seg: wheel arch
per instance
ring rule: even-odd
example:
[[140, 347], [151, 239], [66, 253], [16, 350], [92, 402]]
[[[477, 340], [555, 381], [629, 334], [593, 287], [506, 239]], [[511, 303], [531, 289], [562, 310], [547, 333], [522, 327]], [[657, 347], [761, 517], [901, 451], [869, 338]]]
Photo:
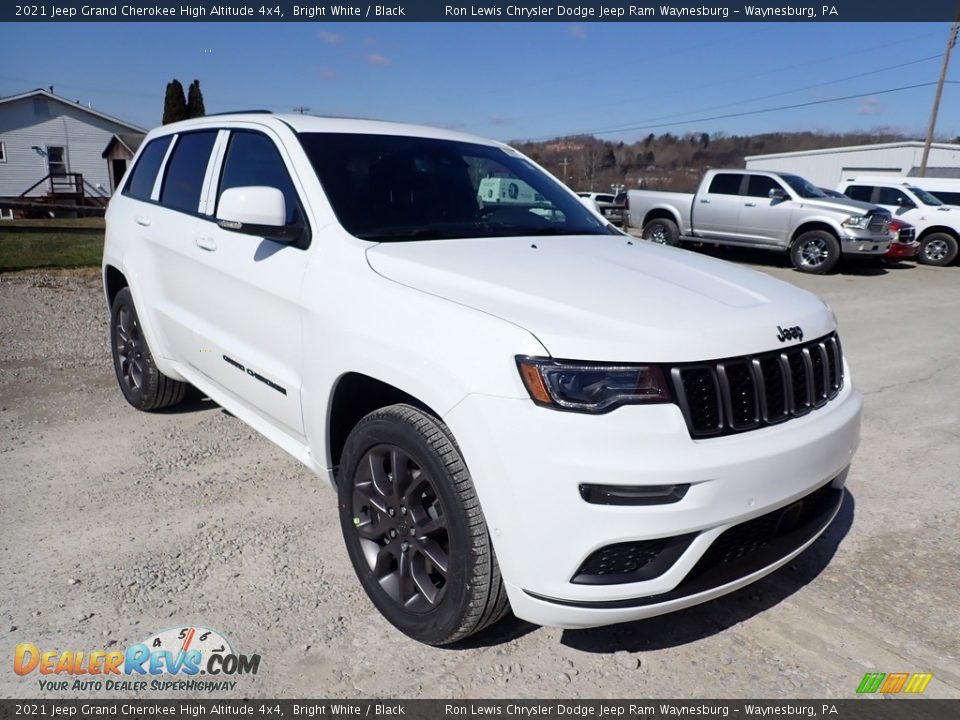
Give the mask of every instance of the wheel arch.
[[328, 467], [334, 468], [334, 480], [348, 436], [357, 423], [368, 414], [380, 408], [399, 403], [406, 403], [426, 412], [439, 419], [441, 415], [427, 404], [412, 394], [392, 384], [359, 372], [347, 372], [340, 376], [331, 391], [327, 416], [327, 441]]
[[108, 264], [103, 267], [103, 280], [104, 290], [108, 308], [112, 306], [114, 300], [117, 294], [122, 288], [130, 286], [124, 274], [116, 267]]
[[813, 231], [824, 231], [829, 233], [839, 242], [840, 236], [837, 229], [829, 223], [821, 220], [815, 220], [806, 222], [797, 227], [791, 236], [790, 241], [791, 248], [796, 240], [804, 234]]
[[937, 225], [926, 228], [917, 237], [917, 241], [922, 241], [932, 234], [945, 234], [951, 236], [956, 240], [960, 241], [960, 233], [956, 230], [947, 226]]
[[647, 212], [644, 217], [641, 229], [645, 229], [648, 224], [653, 221], [659, 219], [666, 219], [676, 224], [678, 228], [682, 227], [677, 213], [671, 209], [663, 207], [654, 207]]

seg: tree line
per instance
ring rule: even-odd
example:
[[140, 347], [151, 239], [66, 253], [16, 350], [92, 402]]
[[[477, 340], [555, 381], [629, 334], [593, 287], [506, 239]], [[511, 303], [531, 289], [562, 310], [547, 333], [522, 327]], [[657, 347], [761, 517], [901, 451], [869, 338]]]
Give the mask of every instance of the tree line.
[[162, 122], [164, 125], [182, 120], [205, 116], [205, 106], [199, 80], [194, 80], [190, 85], [186, 95], [182, 84], [179, 80], [175, 79], [167, 84], [166, 89]]

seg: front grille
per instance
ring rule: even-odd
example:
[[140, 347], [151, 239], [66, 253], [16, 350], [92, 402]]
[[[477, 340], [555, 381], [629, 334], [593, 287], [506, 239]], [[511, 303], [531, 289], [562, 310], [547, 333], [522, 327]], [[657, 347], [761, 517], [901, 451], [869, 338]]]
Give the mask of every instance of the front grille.
[[872, 214], [868, 229], [873, 232], [884, 233], [888, 232], [891, 217], [886, 214]]
[[912, 225], [911, 227], [902, 227], [898, 232], [898, 242], [908, 244], [914, 242], [916, 233], [915, 229]]
[[676, 365], [669, 369], [676, 396], [692, 438], [709, 437], [737, 433], [773, 424], [803, 415], [815, 408], [821, 407], [838, 394], [843, 384], [842, 352], [837, 335], [833, 333], [821, 339], [777, 351], [704, 363]]

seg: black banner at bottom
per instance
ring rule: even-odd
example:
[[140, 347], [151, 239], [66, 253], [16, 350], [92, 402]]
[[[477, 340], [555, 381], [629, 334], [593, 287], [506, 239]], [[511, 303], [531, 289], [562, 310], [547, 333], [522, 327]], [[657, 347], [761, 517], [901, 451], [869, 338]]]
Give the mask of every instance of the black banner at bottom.
[[83, 720], [95, 718], [137, 718], [142, 720], [158, 718], [227, 718], [232, 717], [292, 719], [361, 718], [414, 718], [418, 720], [453, 720], [457, 718], [501, 718], [523, 720], [573, 720], [613, 718], [641, 718], [647, 720], [670, 720], [678, 718], [790, 718], [820, 718], [839, 720], [950, 720], [960, 717], [960, 700], [891, 699], [875, 697], [852, 700], [761, 700], [753, 701], [703, 700], [689, 701], [667, 700], [304, 700], [118, 700], [102, 699], [80, 700], [0, 700], [0, 719], [27, 718], [37, 720], [68, 718]]

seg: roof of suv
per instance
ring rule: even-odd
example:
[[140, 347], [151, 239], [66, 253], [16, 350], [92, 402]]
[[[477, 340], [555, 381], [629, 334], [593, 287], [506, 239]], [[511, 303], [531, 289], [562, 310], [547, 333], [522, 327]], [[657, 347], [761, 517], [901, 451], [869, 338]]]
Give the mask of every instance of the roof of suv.
[[251, 122], [263, 125], [270, 125], [276, 122], [285, 124], [296, 132], [376, 134], [432, 138], [467, 142], [504, 147], [503, 143], [448, 129], [426, 126], [357, 118], [341, 117], [325, 117], [296, 114], [276, 114], [259, 111], [249, 111], [236, 113], [223, 113], [178, 122], [162, 127], [167, 131], [235, 122]]

